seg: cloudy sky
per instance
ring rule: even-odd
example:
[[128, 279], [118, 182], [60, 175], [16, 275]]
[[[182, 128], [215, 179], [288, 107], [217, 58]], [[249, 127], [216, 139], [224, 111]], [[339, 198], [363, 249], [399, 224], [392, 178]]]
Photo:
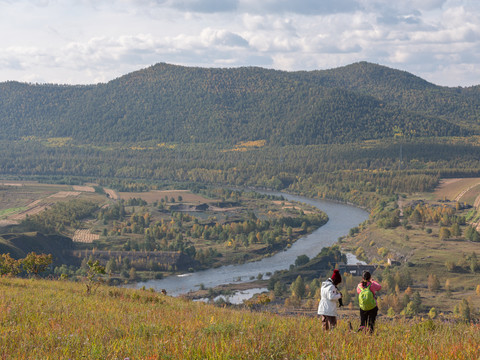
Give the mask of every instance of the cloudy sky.
[[0, 0], [0, 81], [14, 80], [28, 82], [74, 84], [89, 84], [108, 81], [130, 72], [161, 62], [190, 66], [217, 67], [257, 66], [290, 71], [299, 70], [328, 69], [360, 61], [368, 61], [408, 71], [438, 85], [455, 86], [480, 85], [480, 0], [191, 0]]

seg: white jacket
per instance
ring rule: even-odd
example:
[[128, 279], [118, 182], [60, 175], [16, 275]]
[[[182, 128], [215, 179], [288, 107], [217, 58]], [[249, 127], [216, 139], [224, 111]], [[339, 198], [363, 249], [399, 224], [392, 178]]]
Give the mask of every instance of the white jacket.
[[338, 301], [342, 296], [341, 294], [333, 283], [331, 279], [327, 279], [326, 281], [322, 282], [321, 293], [321, 299], [319, 303], [318, 310], [318, 315], [333, 316], [337, 317], [337, 305]]

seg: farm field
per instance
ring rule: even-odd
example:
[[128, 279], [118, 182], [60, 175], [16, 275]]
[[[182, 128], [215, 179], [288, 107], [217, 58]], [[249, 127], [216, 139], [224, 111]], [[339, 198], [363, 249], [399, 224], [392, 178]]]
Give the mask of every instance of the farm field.
[[419, 319], [392, 321], [381, 316], [378, 320], [375, 335], [369, 335], [348, 331], [348, 320], [357, 327], [358, 317], [341, 317], [338, 327], [333, 333], [323, 332], [319, 318], [302, 316], [287, 316], [251, 311], [245, 308], [231, 309], [171, 297], [144, 290], [100, 287], [93, 295], [86, 295], [84, 284], [59, 281], [8, 279], [0, 281], [0, 307], [5, 310], [0, 313], [0, 345], [2, 358], [75, 359], [83, 358], [96, 359], [317, 359], [477, 359], [480, 355], [480, 332], [477, 325]]
[[208, 199], [200, 195], [192, 193], [188, 190], [152, 190], [147, 192], [119, 192], [118, 194], [119, 198], [126, 200], [133, 198], [139, 198], [148, 202], [148, 203], [159, 202], [165, 199], [169, 202], [173, 198], [176, 202], [180, 196], [183, 203], [190, 204], [197, 204], [208, 203], [213, 201], [212, 199]]
[[50, 207], [55, 203], [80, 198], [90, 200], [100, 204], [105, 203], [107, 200], [104, 195], [95, 193], [94, 187], [88, 186], [82, 186], [84, 187], [66, 185], [46, 184], [36, 182], [26, 181], [24, 182], [0, 182], [0, 220], [4, 220], [4, 224], [12, 224], [20, 222], [28, 216], [37, 214]]
[[434, 193], [434, 198], [437, 200], [442, 200], [446, 199], [451, 201], [466, 202], [471, 205], [473, 205], [480, 194], [480, 178], [457, 178], [453, 179], [443, 179], [438, 187]]
[[100, 239], [100, 235], [91, 233], [91, 229], [80, 229], [76, 230], [72, 238], [73, 242], [89, 243], [93, 243], [94, 240], [98, 240]]

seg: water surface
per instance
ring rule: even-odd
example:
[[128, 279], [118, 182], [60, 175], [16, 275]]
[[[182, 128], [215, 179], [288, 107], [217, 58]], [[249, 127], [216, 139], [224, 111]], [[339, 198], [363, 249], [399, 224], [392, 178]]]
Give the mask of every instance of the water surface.
[[368, 218], [368, 213], [360, 208], [345, 204], [322, 200], [316, 200], [289, 194], [273, 192], [271, 194], [282, 196], [288, 200], [303, 202], [317, 207], [328, 214], [329, 220], [325, 225], [319, 228], [312, 233], [296, 241], [288, 250], [280, 252], [271, 257], [265, 258], [260, 261], [247, 263], [239, 265], [230, 265], [212, 269], [168, 277], [164, 279], [137, 283], [135, 287], [139, 288], [143, 286], [157, 290], [165, 289], [169, 295], [176, 296], [198, 290], [201, 284], [207, 288], [238, 282], [248, 282], [259, 274], [272, 273], [278, 270], [288, 269], [295, 261], [298, 256], [305, 255], [312, 258], [318, 254], [322, 248], [330, 246], [336, 243], [339, 237], [347, 235], [350, 229], [357, 226]]

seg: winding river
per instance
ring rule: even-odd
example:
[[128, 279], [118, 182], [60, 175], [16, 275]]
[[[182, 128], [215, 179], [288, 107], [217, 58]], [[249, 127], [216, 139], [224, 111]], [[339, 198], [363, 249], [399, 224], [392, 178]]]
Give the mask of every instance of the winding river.
[[351, 228], [357, 226], [368, 218], [368, 213], [361, 209], [350, 205], [327, 201], [311, 199], [293, 195], [275, 192], [274, 195], [282, 196], [286, 199], [306, 203], [317, 207], [328, 214], [329, 220], [325, 225], [319, 228], [312, 233], [296, 241], [288, 250], [280, 252], [271, 257], [265, 258], [260, 261], [247, 263], [239, 265], [230, 265], [217, 268], [174, 276], [170, 276], [163, 279], [137, 283], [135, 287], [139, 288], [143, 286], [157, 290], [165, 289], [169, 295], [176, 296], [199, 289], [200, 283], [207, 288], [235, 282], [249, 282], [251, 277], [255, 277], [260, 273], [274, 272], [278, 270], [288, 269], [295, 261], [299, 255], [306, 255], [311, 258], [317, 255], [323, 247], [330, 246], [337, 242], [338, 238], [347, 234]]

